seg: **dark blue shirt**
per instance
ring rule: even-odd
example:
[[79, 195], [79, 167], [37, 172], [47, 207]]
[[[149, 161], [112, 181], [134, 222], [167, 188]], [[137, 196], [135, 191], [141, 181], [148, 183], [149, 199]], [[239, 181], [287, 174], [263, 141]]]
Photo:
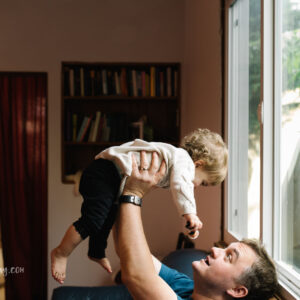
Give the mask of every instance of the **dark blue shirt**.
[[168, 267], [166, 265], [162, 264], [162, 266], [159, 275], [172, 289], [176, 294], [179, 300], [184, 299], [191, 299], [190, 296], [192, 295], [194, 287], [194, 282], [191, 278], [186, 275]]

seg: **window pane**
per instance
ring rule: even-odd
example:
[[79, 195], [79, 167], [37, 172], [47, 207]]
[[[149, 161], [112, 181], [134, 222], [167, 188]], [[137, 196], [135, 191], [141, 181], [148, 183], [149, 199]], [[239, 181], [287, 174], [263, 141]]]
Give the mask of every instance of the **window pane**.
[[258, 238], [260, 234], [260, 124], [257, 115], [257, 109], [260, 102], [261, 74], [260, 70], [261, 66], [260, 64], [261, 52], [261, 34], [260, 21], [261, 17], [260, 8], [261, 1], [250, 1], [250, 13], [249, 24], [250, 28], [249, 43], [249, 135], [248, 158], [248, 237], [254, 237]]
[[257, 118], [257, 110], [260, 100], [260, 0], [237, 0], [230, 9], [229, 14], [229, 84], [228, 107], [228, 132], [229, 154], [228, 195], [228, 225], [229, 231], [239, 238], [244, 237], [259, 237], [260, 231], [260, 124]]
[[281, 134], [280, 169], [281, 191], [281, 219], [280, 230], [281, 242], [280, 240], [281, 250], [280, 259], [294, 269], [300, 273], [300, 220], [299, 216], [300, 212], [300, 87], [300, 0], [283, 0], [281, 12], [281, 64], [282, 68], [281, 91]]

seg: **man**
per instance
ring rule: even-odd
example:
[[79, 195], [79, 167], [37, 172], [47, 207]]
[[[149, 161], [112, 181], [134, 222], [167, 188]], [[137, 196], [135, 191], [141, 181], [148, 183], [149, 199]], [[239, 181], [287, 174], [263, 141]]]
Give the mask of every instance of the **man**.
[[[231, 244], [225, 249], [213, 248], [207, 259], [193, 262], [194, 285], [192, 289], [191, 281], [185, 276], [163, 265], [151, 255], [143, 230], [141, 215], [141, 207], [139, 201], [161, 178], [165, 171], [165, 163], [159, 165], [157, 156], [154, 152], [150, 169], [146, 160], [146, 153], [142, 152], [140, 170], [134, 159], [132, 176], [128, 178], [123, 194], [120, 198], [120, 207], [119, 216], [116, 223], [116, 248], [120, 258], [121, 264], [122, 278], [134, 299], [169, 299], [182, 299], [183, 294], [185, 299], [230, 299], [234, 298], [255, 299], [269, 299], [277, 290], [278, 284], [274, 265], [263, 248], [256, 241], [247, 240]], [[127, 196], [134, 196], [135, 203], [130, 202], [133, 198]]]

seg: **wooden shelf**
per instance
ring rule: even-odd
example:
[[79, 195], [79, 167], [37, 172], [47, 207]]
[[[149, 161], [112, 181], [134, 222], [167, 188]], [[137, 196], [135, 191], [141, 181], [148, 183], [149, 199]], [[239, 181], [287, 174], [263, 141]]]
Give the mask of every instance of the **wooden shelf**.
[[177, 101], [177, 97], [159, 97], [149, 96], [147, 97], [137, 96], [138, 97], [130, 96], [112, 95], [109, 95], [105, 96], [84, 96], [86, 97], [78, 96], [64, 96], [64, 100], [69, 100], [74, 101], [78, 100], [82, 101], [91, 100], [101, 100], [101, 101], [105, 100], [110, 101], [114, 100], [125, 101], [123, 100], [130, 101], [139, 101], [143, 100], [150, 101], [161, 101], [159, 100], [166, 101]]
[[[138, 137], [132, 128], [132, 123], [139, 121], [142, 117], [147, 120], [148, 138], [145, 131], [144, 140], [151, 140], [149, 132], [153, 131], [153, 140], [172, 144], [178, 146], [180, 137], [180, 63], [140, 63], [62, 62], [62, 86], [61, 90], [62, 108], [62, 183], [72, 183], [67, 177], [83, 169], [93, 160], [94, 156], [106, 148], [119, 145]], [[96, 118], [96, 112], [102, 112], [95, 140], [89, 139], [92, 123]], [[87, 130], [85, 136], [80, 139], [79, 131], [85, 117]], [[103, 126], [110, 127], [110, 131], [106, 130], [105, 139]]]

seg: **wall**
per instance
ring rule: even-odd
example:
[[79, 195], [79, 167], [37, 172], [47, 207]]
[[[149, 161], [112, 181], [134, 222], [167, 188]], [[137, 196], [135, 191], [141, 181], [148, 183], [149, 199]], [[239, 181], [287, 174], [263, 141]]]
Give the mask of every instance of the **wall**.
[[[182, 135], [198, 127], [207, 128], [216, 132], [221, 133], [222, 95], [221, 60], [221, 1], [217, 0], [206, 0], [202, 1], [194, 0], [187, 0], [185, 10], [185, 47], [183, 69], [183, 83], [184, 89], [182, 111]], [[221, 186], [215, 187], [199, 187], [196, 191], [196, 196], [198, 207], [198, 214], [204, 225], [196, 244], [200, 249], [210, 249], [213, 243], [220, 239], [221, 199]]]
[[[60, 61], [175, 61], [182, 62], [183, 79], [182, 130], [183, 134], [197, 127], [208, 127], [219, 132], [221, 128], [220, 109], [221, 94], [220, 45], [220, 14], [219, 1], [173, 0], [91, 0], [83, 2], [79, 0], [62, 0], [46, 1], [31, 0], [23, 1], [13, 0], [0, 2], [0, 71], [44, 71], [48, 73], [48, 251], [58, 244], [66, 228], [79, 216], [81, 199], [72, 195], [72, 185], [61, 184], [60, 105]], [[168, 191], [156, 190], [144, 200], [143, 218], [146, 232], [153, 253], [161, 257], [175, 248], [177, 236], [181, 228], [178, 216]], [[196, 196], [202, 200], [199, 206], [199, 213], [205, 225], [198, 243], [200, 248], [207, 249], [219, 238], [220, 202], [220, 188], [200, 188]], [[87, 244], [85, 240], [69, 258], [66, 285], [90, 285], [111, 284], [111, 278], [95, 264], [86, 259]], [[111, 240], [107, 252], [114, 268], [118, 268], [118, 261], [115, 256]], [[48, 273], [48, 298], [57, 285]]]

